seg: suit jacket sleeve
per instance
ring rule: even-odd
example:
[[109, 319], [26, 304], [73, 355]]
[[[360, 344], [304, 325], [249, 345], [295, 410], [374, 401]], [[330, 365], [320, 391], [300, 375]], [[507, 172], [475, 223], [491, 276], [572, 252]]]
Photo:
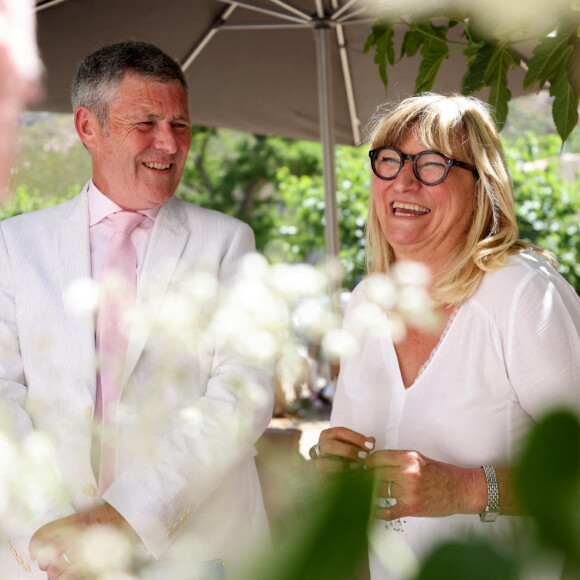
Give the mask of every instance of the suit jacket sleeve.
[[54, 442], [42, 431], [37, 430], [26, 408], [28, 391], [26, 374], [21, 354], [12, 262], [5, 241], [2, 229], [0, 227], [0, 441], [2, 464], [0, 471], [0, 493], [7, 499], [6, 510], [0, 512], [0, 537], [5, 537], [0, 548], [0, 566], [7, 574], [10, 569], [14, 578], [17, 573], [40, 573], [35, 563], [29, 560], [28, 545], [32, 533], [47, 522], [74, 513], [56, 464]]

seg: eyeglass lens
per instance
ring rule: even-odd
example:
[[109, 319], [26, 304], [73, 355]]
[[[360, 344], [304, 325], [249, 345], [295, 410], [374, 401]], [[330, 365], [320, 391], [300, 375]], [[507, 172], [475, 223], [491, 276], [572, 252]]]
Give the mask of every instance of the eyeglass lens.
[[[435, 152], [425, 152], [420, 154], [415, 160], [415, 165], [416, 171], [420, 180], [427, 184], [439, 182], [445, 176], [447, 169], [447, 164], [443, 155]], [[391, 179], [397, 176], [403, 164], [403, 159], [400, 153], [394, 149], [381, 149], [374, 157], [374, 165], [376, 173], [383, 178]]]

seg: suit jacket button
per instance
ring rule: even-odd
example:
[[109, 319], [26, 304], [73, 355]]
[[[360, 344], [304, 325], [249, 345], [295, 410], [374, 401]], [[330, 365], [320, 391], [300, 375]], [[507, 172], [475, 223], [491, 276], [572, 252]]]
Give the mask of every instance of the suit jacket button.
[[86, 496], [91, 497], [95, 497], [97, 491], [95, 487], [91, 485], [87, 484], [82, 487], [82, 491]]

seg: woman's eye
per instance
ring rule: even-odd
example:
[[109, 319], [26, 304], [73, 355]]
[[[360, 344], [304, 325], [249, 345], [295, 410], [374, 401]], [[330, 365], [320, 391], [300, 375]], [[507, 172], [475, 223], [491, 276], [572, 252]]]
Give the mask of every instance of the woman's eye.
[[379, 163], [387, 165], [392, 164], [396, 164], [397, 166], [400, 162], [399, 158], [392, 157], [379, 157]]

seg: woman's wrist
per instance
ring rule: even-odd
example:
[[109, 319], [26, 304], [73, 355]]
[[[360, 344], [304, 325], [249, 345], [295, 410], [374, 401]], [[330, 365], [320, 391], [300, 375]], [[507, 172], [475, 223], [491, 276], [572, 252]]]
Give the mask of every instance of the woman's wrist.
[[466, 470], [467, 472], [467, 483], [466, 487], [467, 491], [466, 496], [466, 509], [464, 513], [473, 514], [480, 514], [485, 511], [488, 501], [488, 492], [487, 483], [484, 471], [482, 468], [470, 468]]

